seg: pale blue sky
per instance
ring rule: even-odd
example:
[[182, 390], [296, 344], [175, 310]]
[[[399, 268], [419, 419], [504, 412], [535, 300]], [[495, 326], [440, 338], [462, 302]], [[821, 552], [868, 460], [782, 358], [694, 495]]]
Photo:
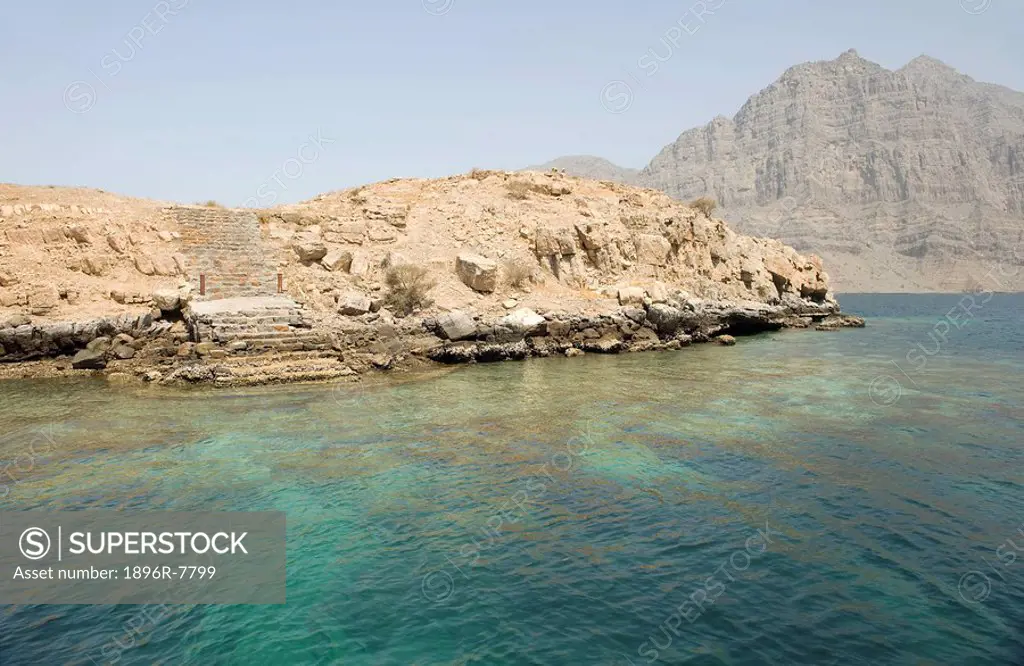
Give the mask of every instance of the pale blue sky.
[[[638, 168], [681, 132], [721, 114], [732, 116], [749, 96], [774, 81], [787, 67], [808, 60], [832, 59], [849, 48], [892, 69], [925, 52], [975, 78], [1024, 90], [1024, 1], [1011, 0], [685, 0], [681, 2], [629, 0], [379, 0], [360, 2], [337, 0], [193, 0], [11, 1], [0, 10], [3, 74], [0, 78], [0, 182], [91, 186], [125, 194], [188, 202], [213, 198], [234, 206], [274, 190], [279, 201], [298, 201], [324, 191], [400, 176], [435, 177], [482, 167], [514, 169], [565, 154], [591, 153]], [[630, 81], [635, 96], [625, 113], [611, 113], [602, 106], [602, 89], [616, 79]], [[675, 27], [676, 48], [653, 76], [637, 62], [653, 47], [664, 57], [668, 51], [660, 40]], [[319, 131], [331, 144], [301, 147]], [[701, 5], [715, 10], [700, 22]], [[612, 107], [623, 99], [610, 93]]]

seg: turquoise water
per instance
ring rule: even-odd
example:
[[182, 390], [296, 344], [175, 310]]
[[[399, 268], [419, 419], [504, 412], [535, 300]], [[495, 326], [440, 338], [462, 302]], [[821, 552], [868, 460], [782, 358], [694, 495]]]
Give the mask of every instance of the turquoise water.
[[743, 339], [733, 348], [705, 345], [678, 352], [542, 360], [466, 367], [397, 385], [287, 387], [261, 390], [169, 392], [151, 387], [120, 387], [92, 381], [0, 383], [0, 460], [20, 471], [0, 479], [0, 509], [281, 510], [288, 515], [287, 606], [181, 606], [140, 615], [140, 607], [0, 606], [0, 664], [19, 664], [611, 664], [1020, 664], [1024, 658], [1024, 551], [1024, 469], [1024, 296], [996, 296], [948, 326], [940, 324], [961, 296], [846, 296], [843, 309], [871, 317], [865, 330], [784, 332]]

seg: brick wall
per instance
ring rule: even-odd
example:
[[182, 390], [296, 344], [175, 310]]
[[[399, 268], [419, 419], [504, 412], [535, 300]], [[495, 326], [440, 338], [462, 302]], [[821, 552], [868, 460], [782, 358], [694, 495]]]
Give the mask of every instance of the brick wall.
[[[213, 299], [269, 295], [277, 294], [277, 273], [274, 264], [269, 260], [262, 242], [259, 221], [254, 212], [206, 207], [173, 207], [165, 210], [180, 226], [182, 252], [187, 258], [187, 277], [193, 284], [198, 298]], [[198, 296], [200, 275], [205, 274], [206, 294], [202, 297]]]

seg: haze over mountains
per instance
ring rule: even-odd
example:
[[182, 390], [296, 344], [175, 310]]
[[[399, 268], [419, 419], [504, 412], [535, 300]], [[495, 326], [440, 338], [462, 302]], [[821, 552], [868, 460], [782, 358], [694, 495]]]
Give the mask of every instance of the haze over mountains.
[[932, 57], [920, 56], [894, 72], [864, 59], [851, 49], [834, 60], [797, 65], [747, 101], [733, 118], [717, 117], [704, 126], [685, 131], [640, 170], [623, 168], [593, 156], [566, 156], [531, 169], [561, 168], [574, 175], [624, 182], [659, 189], [685, 201], [705, 194], [718, 200], [724, 218], [744, 233], [776, 237], [800, 251], [821, 254], [838, 291], [959, 291], [973, 289], [1024, 290], [1024, 93], [973, 80]]

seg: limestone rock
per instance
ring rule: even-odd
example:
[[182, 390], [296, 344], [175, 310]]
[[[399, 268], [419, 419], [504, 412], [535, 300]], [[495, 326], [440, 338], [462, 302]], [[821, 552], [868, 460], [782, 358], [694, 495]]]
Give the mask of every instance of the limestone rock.
[[715, 338], [718, 343], [727, 346], [734, 346], [736, 343], [736, 338], [730, 335], [720, 335]]
[[369, 257], [364, 251], [357, 251], [352, 253], [352, 259], [348, 271], [352, 276], [363, 276], [367, 274], [370, 266], [369, 261]]
[[339, 314], [349, 316], [357, 316], [365, 314], [370, 311], [371, 305], [370, 299], [364, 294], [357, 292], [350, 292], [342, 296], [339, 302], [339, 306], [338, 310]]
[[323, 259], [327, 254], [327, 246], [321, 241], [311, 236], [302, 236], [293, 242], [292, 247], [300, 262], [308, 264]]
[[450, 340], [455, 341], [469, 339], [475, 337], [477, 331], [477, 327], [476, 323], [471, 316], [461, 311], [453, 311], [444, 314], [437, 318], [437, 323], [439, 330], [444, 338]]
[[77, 369], [81, 369], [96, 370], [106, 368], [105, 352], [95, 350], [83, 349], [76, 354], [72, 360], [72, 368]]
[[109, 350], [112, 344], [111, 338], [107, 336], [100, 336], [92, 340], [87, 344], [86, 349], [90, 351], [96, 351], [104, 353]]
[[464, 284], [476, 291], [486, 293], [494, 292], [497, 285], [497, 265], [495, 261], [470, 253], [458, 254], [456, 265], [457, 274]]
[[663, 335], [673, 335], [683, 324], [684, 320], [684, 316], [683, 312], [676, 308], [665, 304], [652, 304], [647, 311], [647, 318], [657, 332]]
[[[563, 158], [533, 168], [541, 170], [555, 165], [573, 174], [660, 189], [684, 202], [706, 195], [719, 201], [721, 215], [743, 233], [780, 239], [798, 250], [822, 255], [841, 291], [966, 291], [994, 266], [1004, 265], [1013, 276], [1009, 290], [1024, 289], [1019, 233], [1024, 204], [1020, 165], [1024, 139], [1024, 94], [974, 80], [925, 55], [892, 71], [848, 51], [835, 59], [797, 65], [748, 100], [732, 118], [718, 117], [705, 125], [685, 131], [638, 172], [593, 157]], [[702, 218], [665, 229], [675, 243], [719, 241]], [[765, 298], [775, 294], [775, 287], [748, 270], [745, 281]], [[644, 241], [639, 243], [644, 263], [660, 255], [660, 249]], [[737, 262], [724, 243], [718, 262]], [[723, 265], [712, 268], [741, 277], [740, 268]], [[779, 279], [780, 292], [789, 288]]]
[[529, 308], [521, 308], [499, 319], [499, 324], [508, 328], [518, 335], [526, 335], [538, 331], [545, 322], [545, 318]]
[[59, 292], [55, 286], [51, 285], [34, 285], [28, 293], [28, 304], [32, 315], [45, 315], [59, 307], [60, 301], [60, 297]]
[[129, 244], [127, 236], [122, 231], [115, 231], [107, 235], [107, 241], [109, 246], [118, 254], [123, 254], [128, 250]]
[[181, 306], [181, 299], [180, 294], [177, 290], [169, 289], [158, 289], [153, 292], [152, 297], [153, 304], [162, 311], [167, 312], [177, 311]]
[[352, 252], [335, 249], [328, 252], [321, 261], [322, 265], [328, 270], [333, 272], [344, 271], [349, 271], [352, 265], [353, 257]]
[[80, 225], [71, 225], [66, 230], [67, 236], [80, 244], [92, 244], [92, 237], [91, 233], [87, 227]]
[[132, 347], [126, 344], [119, 344], [112, 347], [111, 354], [118, 359], [123, 360], [133, 359], [137, 351]]
[[576, 254], [577, 249], [573, 231], [565, 227], [554, 228], [544, 227], [537, 227], [534, 238], [534, 249], [537, 257], [558, 256], [571, 256]]
[[645, 293], [643, 289], [639, 287], [626, 287], [617, 290], [617, 298], [620, 305], [639, 305], [643, 303], [645, 297]]

